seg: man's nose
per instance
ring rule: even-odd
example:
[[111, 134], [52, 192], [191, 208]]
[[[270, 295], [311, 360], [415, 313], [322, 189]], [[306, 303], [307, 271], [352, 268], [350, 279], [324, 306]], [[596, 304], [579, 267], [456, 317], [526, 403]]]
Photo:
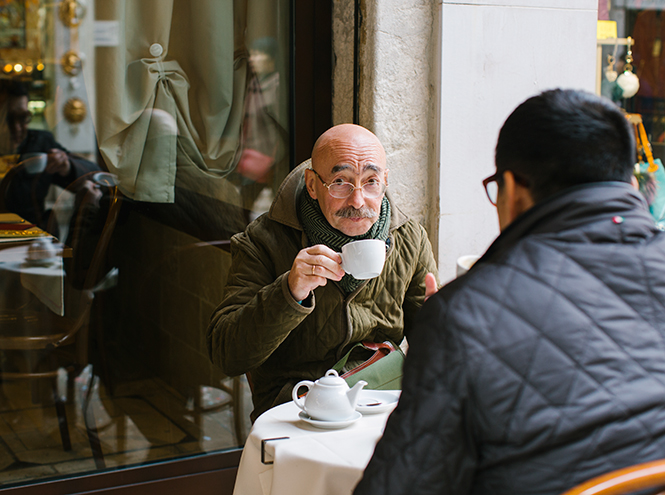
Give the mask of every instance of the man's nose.
[[365, 197], [364, 199], [362, 188], [358, 186], [352, 193], [349, 197], [347, 203], [357, 209], [365, 205]]

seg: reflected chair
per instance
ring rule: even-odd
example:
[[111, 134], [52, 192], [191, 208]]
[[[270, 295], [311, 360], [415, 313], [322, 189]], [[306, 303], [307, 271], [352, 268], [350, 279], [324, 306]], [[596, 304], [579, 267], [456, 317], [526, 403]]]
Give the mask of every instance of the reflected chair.
[[665, 494], [665, 459], [639, 464], [616, 470], [589, 480], [567, 491], [562, 495], [625, 495], [644, 490], [654, 490], [650, 493], [661, 495]]
[[9, 211], [6, 204], [6, 200], [7, 192], [11, 183], [16, 173], [24, 166], [19, 164], [10, 168], [6, 173], [0, 182], [0, 213], [5, 213]]
[[[82, 286], [74, 289], [69, 282], [69, 273], [65, 277], [65, 309], [63, 317], [38, 304], [32, 305], [35, 309], [30, 311], [25, 307], [0, 310], [0, 351], [21, 351], [25, 358], [22, 362], [20, 371], [0, 369], [0, 380], [28, 380], [51, 379], [53, 383], [54, 398], [63, 448], [70, 451], [71, 444], [64, 401], [57, 389], [57, 378], [62, 369], [66, 370], [68, 377], [84, 368], [88, 363], [88, 332], [95, 285], [100, 276], [111, 237], [117, 221], [121, 204], [121, 195], [116, 185], [107, 188], [109, 203], [108, 213], [99, 220], [103, 223], [100, 234], [92, 244], [94, 249]], [[104, 467], [91, 410], [85, 402], [83, 411], [89, 441], [98, 467]], [[91, 178], [89, 174], [78, 179], [69, 187], [76, 188]], [[75, 247], [80, 240], [73, 238], [74, 256], [78, 256]], [[79, 215], [79, 211], [75, 222], [80, 222]]]

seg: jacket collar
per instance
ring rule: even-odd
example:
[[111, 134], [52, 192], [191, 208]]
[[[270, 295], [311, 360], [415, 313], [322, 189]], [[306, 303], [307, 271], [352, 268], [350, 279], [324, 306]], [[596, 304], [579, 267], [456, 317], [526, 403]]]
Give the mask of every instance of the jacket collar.
[[[301, 231], [303, 230], [298, 218], [297, 209], [297, 201], [298, 195], [304, 186], [304, 170], [311, 167], [311, 159], [308, 159], [295, 168], [283, 181], [277, 193], [268, 213], [268, 217], [272, 220]], [[390, 231], [397, 229], [408, 221], [408, 217], [397, 207], [392, 199], [390, 194], [386, 190], [386, 195], [391, 205], [391, 214]]]
[[548, 233], [558, 233], [575, 229], [581, 230], [604, 220], [612, 222], [615, 217], [620, 218], [621, 227], [620, 231], [603, 228], [593, 230], [595, 235], [602, 232], [609, 236], [620, 235], [624, 238], [645, 238], [658, 231], [641, 194], [629, 184], [621, 182], [598, 182], [573, 187], [565, 190], [554, 196], [536, 205], [521, 215], [499, 235], [478, 263], [494, 260], [526, 236]]

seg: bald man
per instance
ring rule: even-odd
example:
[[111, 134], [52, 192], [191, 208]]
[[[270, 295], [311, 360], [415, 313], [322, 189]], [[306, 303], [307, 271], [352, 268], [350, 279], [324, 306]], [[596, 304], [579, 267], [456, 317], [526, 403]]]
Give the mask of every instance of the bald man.
[[[422, 226], [406, 217], [386, 194], [388, 175], [384, 148], [373, 133], [358, 125], [344, 124], [329, 129], [315, 143], [311, 158], [292, 171], [282, 184], [269, 211], [231, 239], [232, 264], [221, 304], [213, 313], [207, 334], [207, 344], [211, 359], [230, 377], [251, 372], [254, 408], [252, 420], [271, 407], [291, 400], [291, 389], [299, 380], [317, 380], [354, 344], [360, 341], [382, 342], [388, 340], [399, 343], [407, 333], [420, 306], [437, 289], [436, 267], [428, 237]], [[342, 270], [339, 252], [346, 243], [361, 239], [378, 239], [386, 242], [386, 262], [381, 276], [368, 280], [357, 280]]]

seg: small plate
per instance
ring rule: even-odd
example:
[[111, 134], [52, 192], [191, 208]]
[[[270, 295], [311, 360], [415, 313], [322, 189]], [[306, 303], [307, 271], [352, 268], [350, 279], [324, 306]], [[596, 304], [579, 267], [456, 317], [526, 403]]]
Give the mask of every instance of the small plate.
[[328, 429], [339, 429], [347, 427], [354, 423], [362, 417], [362, 414], [356, 410], [350, 418], [343, 421], [326, 421], [316, 420], [311, 418], [303, 411], [299, 413], [299, 418], [317, 428]]
[[118, 185], [118, 179], [116, 175], [110, 173], [104, 172], [99, 172], [92, 175], [92, 180], [99, 185], [111, 187]]
[[356, 410], [363, 414], [373, 414], [380, 413], [392, 410], [396, 406], [400, 396], [400, 390], [362, 390], [356, 406]]

